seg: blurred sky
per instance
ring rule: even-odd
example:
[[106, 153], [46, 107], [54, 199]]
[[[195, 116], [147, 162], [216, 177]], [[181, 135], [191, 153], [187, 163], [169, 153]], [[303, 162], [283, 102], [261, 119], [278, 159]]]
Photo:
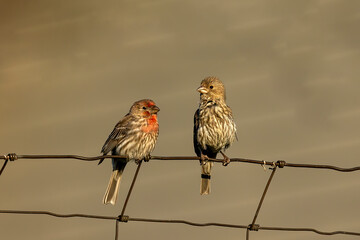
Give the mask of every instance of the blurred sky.
[[[199, 95], [195, 90], [206, 76], [218, 76], [227, 87], [227, 103], [232, 108], [237, 123], [239, 140], [226, 152], [229, 157], [242, 157], [274, 161], [281, 159], [294, 163], [330, 164], [345, 167], [359, 166], [360, 149], [360, 30], [360, 2], [355, 0], [293, 0], [196, 1], [160, 0], [105, 1], [85, 0], [32, 0], [0, 0], [0, 144], [1, 154], [75, 154], [89, 156], [99, 155], [101, 147], [118, 120], [126, 114], [134, 101], [145, 98], [152, 98], [159, 107], [160, 135], [153, 155], [194, 155], [192, 144], [193, 115], [198, 105]], [[245, 225], [250, 224], [270, 172], [257, 165], [234, 163], [225, 168], [216, 163], [212, 175], [212, 193], [208, 196], [199, 196], [200, 168], [197, 161], [153, 161], [143, 164], [126, 212], [131, 217], [178, 219], [201, 222], [219, 222]], [[136, 166], [130, 163], [125, 170], [118, 201], [115, 206], [102, 205], [101, 201], [107, 185], [111, 170], [110, 160], [97, 167], [97, 162], [84, 162], [68, 160], [20, 160], [9, 163], [0, 179], [0, 209], [41, 210], [63, 213], [79, 213], [115, 216], [119, 215]], [[257, 222], [263, 226], [310, 227], [326, 231], [342, 230], [360, 231], [359, 188], [359, 172], [343, 173], [333, 171], [285, 168], [277, 170]], [[62, 219], [45, 216], [33, 216], [0, 214], [0, 230], [2, 239], [114, 239], [114, 225], [112, 221], [86, 219]], [[245, 239], [245, 230], [210, 227], [199, 228], [183, 225], [131, 222], [120, 225], [120, 237], [128, 239]], [[251, 233], [251, 239], [288, 239], [354, 239], [354, 236], [321, 236], [311, 233], [260, 231]]]

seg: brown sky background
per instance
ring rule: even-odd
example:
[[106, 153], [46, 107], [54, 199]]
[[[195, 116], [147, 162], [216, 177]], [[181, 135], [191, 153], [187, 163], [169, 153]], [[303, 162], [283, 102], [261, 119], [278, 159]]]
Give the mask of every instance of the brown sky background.
[[[99, 155], [101, 147], [118, 120], [125, 115], [133, 102], [143, 98], [152, 98], [159, 107], [160, 135], [153, 155], [194, 155], [192, 144], [193, 115], [198, 105], [199, 95], [195, 90], [203, 78], [212, 74], [221, 78], [227, 88], [227, 103], [232, 107], [238, 128], [238, 140], [226, 153], [231, 157], [242, 157], [274, 161], [281, 159], [294, 163], [330, 164], [345, 167], [358, 166], [360, 153], [360, 30], [360, 1], [353, 0], [273, 1], [167, 1], [163, 0], [111, 1], [78, 0], [50, 1], [46, 0], [28, 1], [2, 0], [0, 4], [0, 144], [1, 154], [75, 154], [89, 156]], [[250, 223], [270, 172], [257, 165], [234, 163], [225, 168], [216, 163], [213, 173], [211, 196], [199, 195], [200, 169], [197, 161], [153, 162], [143, 164], [126, 213], [133, 217], [179, 219], [201, 222], [218, 222], [246, 225]], [[41, 210], [63, 213], [79, 213], [115, 216], [119, 214], [136, 167], [134, 163], [127, 165], [121, 186], [118, 202], [115, 206], [104, 206], [101, 202], [111, 171], [110, 160], [97, 167], [97, 162], [84, 162], [69, 160], [20, 160], [9, 163], [0, 179], [0, 209]], [[311, 227], [326, 231], [341, 230], [360, 231], [360, 188], [359, 172], [343, 173], [333, 171], [285, 168], [277, 171], [257, 221], [261, 226]], [[86, 219], [61, 219], [48, 216], [32, 216], [0, 214], [1, 239], [91, 239], [114, 239], [114, 221]], [[210, 227], [200, 228], [183, 225], [130, 222], [120, 225], [120, 239], [245, 239], [245, 230]], [[251, 233], [251, 239], [267, 240], [274, 239], [324, 239], [328, 240], [355, 239], [355, 236], [322, 236], [312, 233], [260, 231]]]

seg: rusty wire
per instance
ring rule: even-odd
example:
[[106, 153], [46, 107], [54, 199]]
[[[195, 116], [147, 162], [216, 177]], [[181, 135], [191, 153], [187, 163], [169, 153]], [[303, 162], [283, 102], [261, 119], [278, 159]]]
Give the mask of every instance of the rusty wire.
[[126, 198], [121, 212], [120, 216], [124, 216], [125, 210], [131, 194], [136, 180], [142, 163], [142, 161], [140, 161], [138, 165], [134, 176], [130, 187]]
[[252, 222], [250, 226], [250, 230], [253, 230], [257, 217], [261, 208], [263, 202], [265, 198], [265, 196], [267, 192], [274, 175], [277, 167], [275, 166], [272, 170], [271, 174], [266, 185], [261, 198], [256, 211]]
[[[200, 223], [183, 220], [179, 220], [142, 218], [137, 218], [135, 217], [123, 216], [126, 217], [126, 221], [121, 222], [140, 222], [163, 223], [185, 224], [187, 225], [199, 227], [206, 227], [213, 226], [220, 227], [233, 228], [248, 229], [249, 226], [245, 225], [241, 225], [221, 223], [214, 222], [206, 223]], [[65, 218], [79, 217], [80, 218], [88, 218], [104, 220], [113, 220], [120, 221], [120, 217], [110, 216], [93, 215], [85, 214], [62, 214], [46, 211], [35, 211], [13, 210], [0, 210], [0, 213], [7, 214], [21, 214], [44, 215], [49, 215], [54, 217]], [[258, 230], [265, 230], [288, 231], [294, 231], [313, 232], [322, 235], [333, 235], [340, 234], [347, 235], [360, 236], [360, 232], [340, 231], [336, 231], [328, 232], [322, 231], [312, 228], [301, 228], [279, 227], [274, 227], [258, 226]]]
[[98, 215], [82, 214], [76, 214], [78, 213], [70, 214], [61, 214], [48, 211], [35, 211], [15, 210], [0, 210], [0, 213], [15, 214], [24, 214], [43, 215], [49, 215], [54, 217], [63, 218], [71, 218], [75, 217], [84, 218], [89, 218], [107, 220], [117, 220], [118, 218], [119, 217], [105, 216]]
[[[229, 162], [238, 162], [255, 164], [272, 166], [276, 165], [280, 168], [286, 167], [301, 168], [324, 169], [333, 170], [343, 172], [351, 172], [360, 170], [360, 166], [357, 166], [349, 168], [344, 168], [336, 166], [328, 165], [311, 164], [295, 163], [288, 163], [283, 160], [275, 161], [268, 161], [251, 159], [243, 158], [231, 158]], [[0, 159], [6, 160], [5, 161], [0, 171], [0, 176], [3, 171], [8, 161], [14, 161], [20, 159], [48, 159], [46, 160], [55, 159], [72, 159], [84, 161], [95, 161], [108, 158], [127, 159], [123, 156], [113, 155], [105, 155], [90, 157], [83, 156], [77, 155], [18, 155], [14, 153], [11, 153], [7, 155], [0, 156]], [[201, 158], [194, 156], [151, 156], [150, 160], [198, 160]], [[223, 162], [223, 159], [211, 159], [210, 157], [209, 161], [221, 163]]]
[[[134, 218], [124, 215], [125, 211], [127, 205], [140, 169], [142, 161], [139, 162], [120, 215], [117, 217], [81, 214], [59, 214], [46, 211], [29, 211], [7, 210], [0, 210], [0, 213], [27, 214], [43, 214], [58, 217], [62, 217], [66, 218], [73, 217], [91, 218], [111, 220], [116, 220], [115, 233], [115, 240], [118, 240], [119, 222], [137, 221], [138, 222], [167, 223], [177, 223], [200, 227], [211, 226], [246, 229], [246, 240], [249, 240], [250, 231], [268, 230], [285, 231], [303, 231], [312, 232], [323, 235], [332, 235], [339, 234], [360, 236], [360, 232], [336, 231], [330, 232], [326, 232], [311, 228], [299, 228], [277, 227], [265, 227], [255, 224], [258, 215], [273, 177], [277, 168], [291, 167], [302, 168], [311, 168], [326, 169], [344, 172], [350, 172], [360, 170], [360, 167], [344, 168], [328, 165], [304, 164], [298, 164], [288, 163], [283, 160], [272, 162], [267, 161], [242, 158], [231, 158], [230, 162], [242, 162], [246, 163], [259, 164], [263, 166], [270, 165], [272, 170], [261, 197], [251, 224], [247, 225], [241, 225], [218, 223], [197, 223], [185, 220], [170, 220], [160, 219], [138, 218]], [[7, 155], [0, 156], [0, 159], [4, 159], [5, 161], [0, 171], [0, 176], [8, 161], [14, 161], [18, 159], [73, 159], [85, 161], [94, 161], [107, 158], [114, 158], [123, 159], [126, 157], [114, 155], [107, 155], [91, 157], [88, 157], [76, 155], [16, 155], [14, 152]], [[199, 157], [187, 156], [152, 156], [150, 160], [199, 160]], [[209, 159], [209, 161], [216, 162], [223, 162], [223, 159]]]

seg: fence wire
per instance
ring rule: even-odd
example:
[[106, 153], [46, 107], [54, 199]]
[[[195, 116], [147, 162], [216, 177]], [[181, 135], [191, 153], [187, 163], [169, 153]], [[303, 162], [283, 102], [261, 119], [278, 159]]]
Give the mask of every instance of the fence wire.
[[[201, 223], [184, 220], [162, 219], [141, 218], [131, 217], [126, 215], [122, 216], [104, 216], [100, 215], [80, 214], [76, 213], [72, 214], [62, 214], [46, 211], [35, 211], [13, 210], [0, 210], [0, 213], [5, 214], [15, 214], [38, 215], [47, 215], [60, 218], [85, 218], [105, 220], [111, 220], [119, 222], [141, 222], [178, 224], [182, 224], [199, 227], [209, 227], [213, 226], [216, 227], [235, 228], [251, 230], [249, 225], [241, 225], [221, 223], [213, 222], [205, 223]], [[360, 232], [342, 231], [332, 231], [330, 232], [322, 231], [312, 228], [302, 228], [280, 227], [269, 227], [265, 226], [255, 225], [254, 231], [263, 230], [284, 231], [307, 232], [313, 232], [322, 235], [338, 235], [342, 234], [345, 235], [360, 236]]]
[[[298, 168], [327, 169], [342, 172], [351, 172], [360, 170], [360, 166], [348, 168], [344, 168], [336, 166], [328, 165], [289, 163], [283, 160], [273, 161], [269, 161], [241, 158], [231, 158], [230, 162], [258, 164], [262, 165], [265, 169], [265, 166], [269, 166], [272, 171], [266, 185], [261, 197], [252, 221], [250, 225], [241, 225], [221, 223], [198, 223], [185, 220], [170, 220], [162, 219], [140, 218], [136, 218], [125, 215], [125, 210], [128, 203], [140, 169], [142, 161], [139, 163], [135, 173], [120, 215], [116, 217], [110, 216], [93, 215], [85, 214], [62, 214], [45, 211], [32, 211], [10, 210], [0, 210], [0, 213], [5, 214], [20, 214], [49, 215], [54, 217], [65, 218], [79, 217], [80, 218], [88, 218], [104, 220], [111, 220], [115, 221], [115, 240], [118, 240], [119, 222], [127, 222], [131, 221], [138, 222], [167, 223], [184, 224], [199, 227], [206, 227], [210, 226], [221, 227], [246, 229], [246, 240], [249, 240], [250, 236], [250, 231], [257, 231], [261, 230], [278, 231], [311, 232], [323, 235], [335, 235], [340, 234], [345, 235], [360, 236], [360, 232], [341, 231], [341, 230], [328, 232], [322, 231], [312, 228], [266, 227], [255, 223], [268, 190], [277, 168], [291, 167]], [[105, 155], [92, 157], [88, 157], [76, 155], [18, 155], [14, 153], [10, 153], [6, 155], [0, 156], [0, 159], [5, 160], [0, 172], [1, 175], [9, 161], [13, 161], [21, 159], [69, 159], [85, 161], [96, 161], [101, 159], [110, 158], [127, 159], [123, 156], [113, 155]], [[199, 160], [199, 157], [189, 156], [152, 156], [149, 160]], [[223, 159], [209, 159], [209, 161], [222, 163]]]
[[[281, 168], [286, 167], [300, 168], [323, 169], [333, 170], [343, 172], [351, 172], [360, 170], [360, 166], [350, 167], [352, 168], [344, 168], [336, 166], [329, 165], [309, 164], [289, 163], [283, 160], [273, 161], [258, 160], [254, 159], [240, 158], [231, 158], [229, 162], [235, 162], [255, 164], [271, 166], [277, 166]], [[112, 155], [105, 155], [90, 157], [83, 156], [77, 155], [18, 155], [14, 153], [10, 153], [6, 155], [0, 155], [0, 159], [6, 160], [5, 161], [1, 170], [0, 175], [3, 171], [8, 161], [13, 161], [21, 159], [45, 159], [49, 160], [54, 159], [68, 159], [86, 161], [97, 161], [103, 159], [109, 158], [126, 159], [126, 156]], [[192, 156], [151, 156], [150, 160], [200, 160], [200, 157]], [[209, 158], [208, 161], [222, 163], [224, 159], [215, 159]]]

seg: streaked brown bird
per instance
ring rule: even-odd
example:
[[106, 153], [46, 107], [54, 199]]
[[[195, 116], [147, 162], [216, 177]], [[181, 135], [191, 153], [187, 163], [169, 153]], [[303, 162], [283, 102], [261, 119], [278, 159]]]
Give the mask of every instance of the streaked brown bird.
[[[103, 203], [106, 204], [110, 203], [114, 205], [116, 201], [123, 171], [126, 165], [130, 160], [134, 160], [137, 164], [144, 160], [149, 160], [150, 154], [153, 150], [159, 133], [159, 126], [157, 118], [157, 114], [160, 109], [155, 105], [154, 101], [147, 99], [136, 101], [131, 107], [129, 113], [124, 116], [116, 125], [103, 146], [101, 151], [105, 156], [111, 151], [112, 155], [126, 156], [127, 159], [112, 159], [113, 171], [103, 199]], [[104, 160], [102, 159], [99, 164]]]
[[229, 147], [237, 137], [236, 134], [236, 127], [230, 107], [226, 103], [226, 99], [225, 88], [222, 82], [217, 77], [208, 77], [202, 80], [200, 87], [196, 90], [200, 93], [200, 102], [199, 107], [195, 113], [194, 118], [194, 124], [193, 137], [194, 149], [196, 153], [200, 158], [201, 168], [202, 172], [201, 177], [200, 194], [210, 194], [210, 186], [211, 170], [214, 162], [207, 162], [208, 158], [216, 158], [219, 151], [224, 157], [223, 163], [224, 167], [230, 163], [230, 159], [222, 152]]

